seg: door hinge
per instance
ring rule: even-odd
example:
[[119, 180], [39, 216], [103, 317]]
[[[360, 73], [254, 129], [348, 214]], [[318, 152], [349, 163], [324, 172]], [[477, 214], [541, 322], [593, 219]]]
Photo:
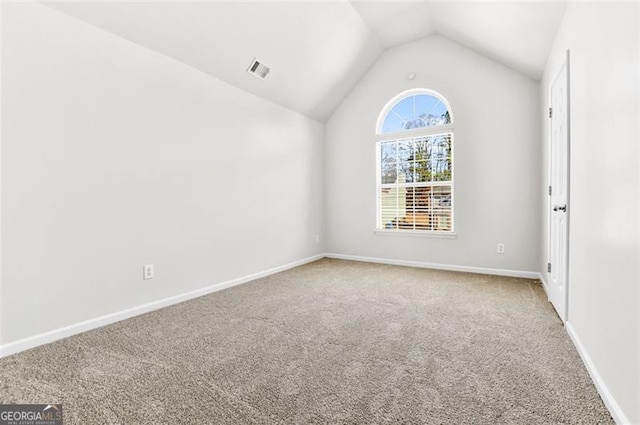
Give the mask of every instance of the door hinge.
[[551, 262], [547, 263], [547, 272], [549, 272], [550, 274], [551, 270], [551, 263], [549, 263]]
[[552, 186], [548, 186], [548, 195], [551, 196], [552, 194]]
[[549, 118], [552, 118], [552, 114], [553, 110], [550, 106], [549, 111]]

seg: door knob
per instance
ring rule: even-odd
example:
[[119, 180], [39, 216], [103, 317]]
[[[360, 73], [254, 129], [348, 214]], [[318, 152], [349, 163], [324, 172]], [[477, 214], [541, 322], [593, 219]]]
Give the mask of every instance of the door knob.
[[559, 211], [566, 212], [566, 208], [567, 209], [566, 205], [558, 206], [560, 205], [556, 205], [553, 207], [553, 211]]

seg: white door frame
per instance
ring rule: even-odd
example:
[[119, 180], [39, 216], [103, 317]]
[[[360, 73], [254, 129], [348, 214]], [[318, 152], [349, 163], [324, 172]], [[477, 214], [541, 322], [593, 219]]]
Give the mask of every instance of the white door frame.
[[[2, 320], [3, 312], [3, 299], [4, 301], [2, 283], [2, 267], [3, 263], [2, 252], [2, 242], [1, 225], [0, 227], [0, 358], [3, 358], [3, 337], [2, 332], [3, 324]], [[1, 101], [0, 103], [0, 177], [1, 175], [2, 139], [2, 118], [1, 120], [2, 112]], [[0, 1], [0, 25], [2, 24], [4, 17], [4, 2]], [[0, 52], [0, 98], [2, 93], [2, 55]], [[0, 225], [2, 221], [1, 213], [2, 211], [2, 204], [1, 181], [0, 182]], [[1, 46], [3, 41], [2, 36], [3, 31], [0, 31], [0, 44]]]
[[[562, 300], [564, 309], [564, 315], [559, 314], [561, 320], [565, 323], [569, 320], [569, 308], [568, 304], [569, 278], [570, 216], [570, 173], [571, 141], [570, 110], [570, 50], [566, 50], [566, 55], [549, 87], [549, 107], [551, 107], [552, 101], [552, 89], [554, 84], [561, 75], [561, 73], [565, 73], [566, 83], [566, 114], [567, 136], [567, 152], [565, 160], [566, 174], [566, 224], [565, 247], [566, 268], [564, 276], [565, 280], [564, 285], [564, 300]], [[548, 220], [547, 239], [547, 257], [548, 264], [551, 263], [552, 225], [553, 206], [551, 200], [551, 195], [549, 193], [547, 207]], [[552, 143], [552, 123], [550, 118], [548, 121], [549, 145], [548, 160], [548, 187], [551, 187], [552, 177], [552, 158], [553, 154]], [[550, 284], [548, 294], [549, 299], [551, 302], [551, 280], [550, 273], [547, 271], [547, 281]], [[555, 267], [552, 263], [550, 267]]]

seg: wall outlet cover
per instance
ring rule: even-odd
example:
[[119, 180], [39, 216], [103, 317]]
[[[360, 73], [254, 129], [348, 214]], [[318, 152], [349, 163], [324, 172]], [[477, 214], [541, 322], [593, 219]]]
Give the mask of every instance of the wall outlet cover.
[[152, 264], [148, 264], [143, 266], [143, 279], [145, 280], [149, 280], [154, 278], [154, 265]]

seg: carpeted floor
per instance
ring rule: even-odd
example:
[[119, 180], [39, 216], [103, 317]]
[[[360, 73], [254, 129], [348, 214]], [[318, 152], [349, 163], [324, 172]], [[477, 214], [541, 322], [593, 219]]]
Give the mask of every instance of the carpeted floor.
[[243, 424], [247, 423], [346, 424], [520, 424], [613, 423], [566, 332], [551, 307], [539, 283], [529, 280], [324, 259], [301, 267], [128, 320], [0, 360], [0, 403], [63, 403], [66, 424]]

